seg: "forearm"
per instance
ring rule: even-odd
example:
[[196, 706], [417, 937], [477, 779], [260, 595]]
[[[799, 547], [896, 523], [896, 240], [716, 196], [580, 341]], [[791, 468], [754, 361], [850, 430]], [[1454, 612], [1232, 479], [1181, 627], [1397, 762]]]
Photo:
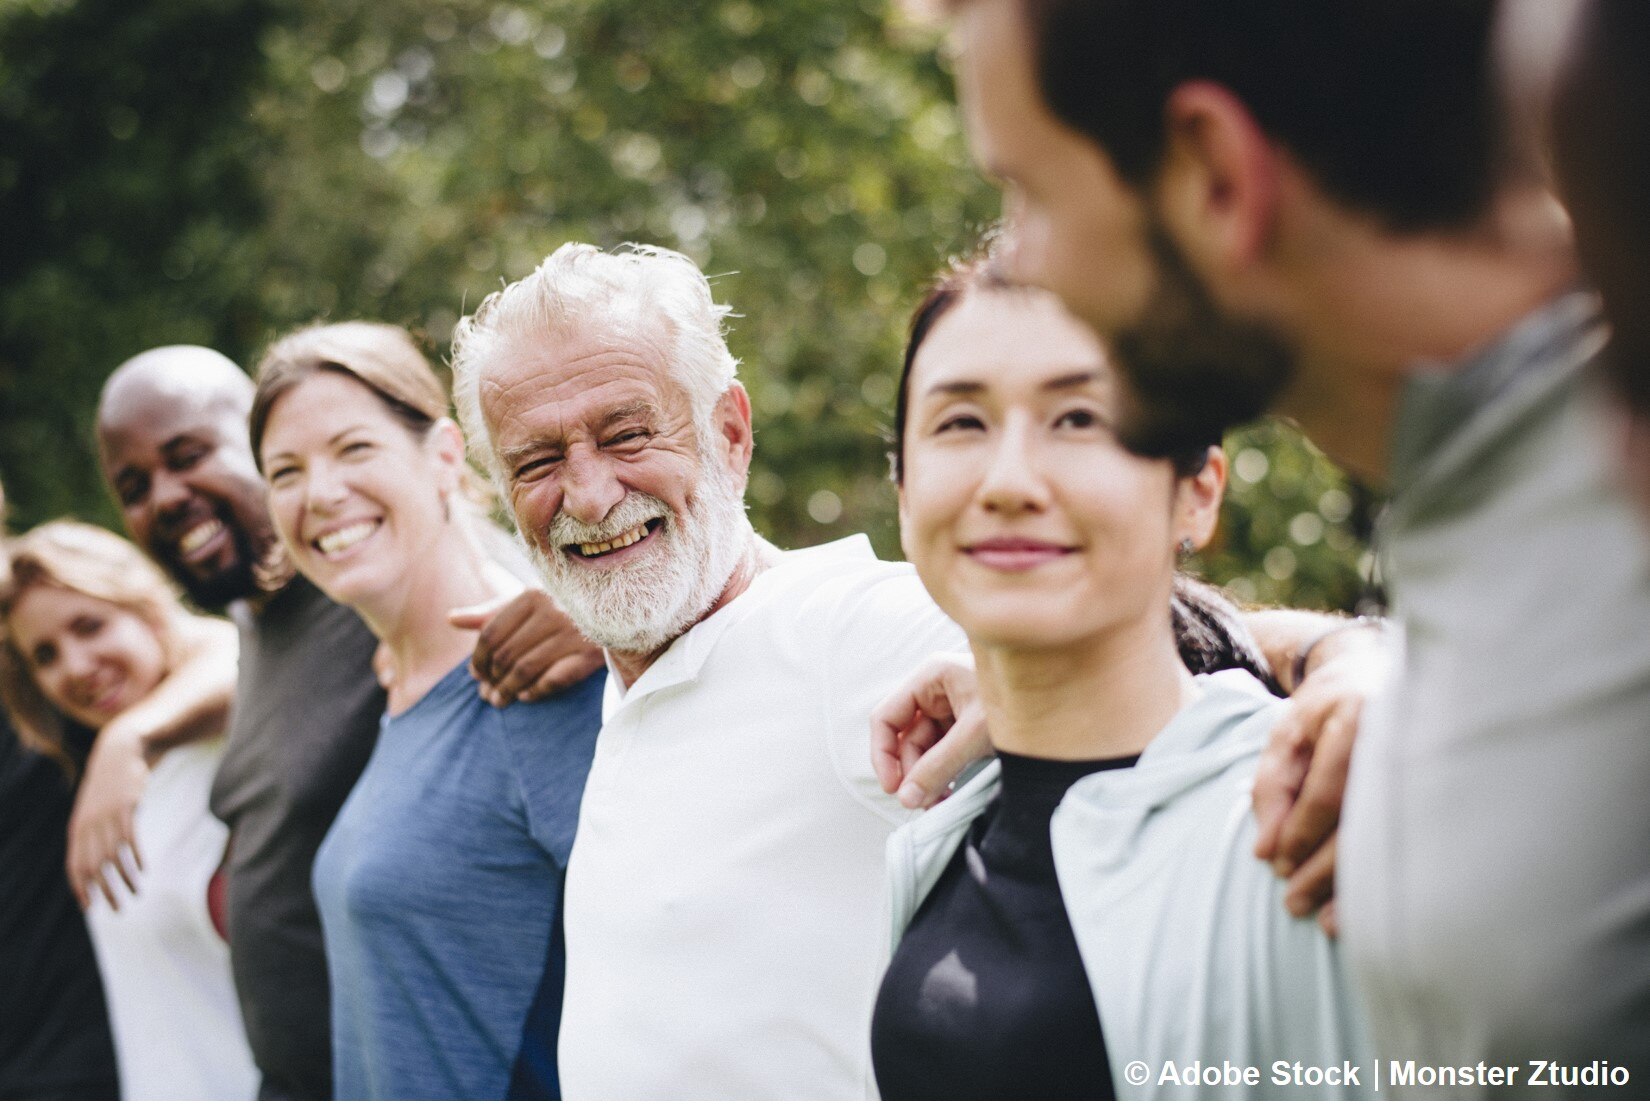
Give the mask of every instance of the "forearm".
[[238, 636], [232, 624], [219, 619], [193, 618], [185, 629], [179, 660], [160, 684], [122, 713], [113, 723], [125, 736], [141, 738], [149, 761], [175, 746], [220, 734], [226, 729], [233, 701], [238, 660]]
[[1300, 610], [1279, 609], [1252, 612], [1245, 615], [1246, 627], [1259, 647], [1275, 677], [1286, 692], [1292, 692], [1299, 681], [1326, 661], [1354, 649], [1363, 649], [1378, 644], [1385, 634], [1383, 624], [1343, 615]]

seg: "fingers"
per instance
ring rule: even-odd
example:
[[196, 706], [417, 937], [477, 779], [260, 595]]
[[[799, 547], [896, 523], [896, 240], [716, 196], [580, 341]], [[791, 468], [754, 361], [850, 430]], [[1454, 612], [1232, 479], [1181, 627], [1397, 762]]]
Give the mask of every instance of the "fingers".
[[[143, 870], [142, 858], [136, 837], [135, 809], [122, 815], [120, 827], [120, 845], [115, 848], [117, 857], [121, 848], [125, 848], [132, 858], [134, 874]], [[137, 888], [129, 879], [128, 888], [136, 894]]]
[[1341, 704], [1325, 721], [1313, 749], [1311, 764], [1301, 785], [1299, 797], [1279, 831], [1277, 858], [1291, 867], [1306, 862], [1331, 835], [1339, 822], [1357, 724], [1357, 711]]
[[990, 745], [983, 715], [976, 706], [963, 712], [952, 727], [918, 758], [907, 766], [904, 780], [896, 795], [905, 808], [926, 808], [942, 799], [950, 786], [969, 764], [990, 754]]
[[[873, 765], [877, 765], [880, 756], [894, 761], [899, 752], [900, 738], [919, 717], [920, 712], [914, 689], [907, 685], [894, 692], [875, 707], [871, 715], [871, 736]], [[892, 794], [898, 787], [897, 782], [892, 785], [884, 784], [883, 788]]]
[[449, 612], [448, 621], [454, 627], [465, 630], [481, 630], [503, 609], [504, 601], [494, 600], [487, 603], [470, 607], [456, 608]]
[[605, 663], [605, 657], [600, 650], [585, 649], [569, 654], [564, 654], [516, 694], [514, 699], [527, 703], [536, 702], [579, 683], [587, 678]]
[[[570, 656], [576, 659], [576, 664], [583, 664], [586, 656], [578, 649], [571, 650], [559, 641], [543, 642], [525, 649], [503, 677], [495, 682], [495, 687], [501, 695], [511, 700], [527, 700], [535, 690], [544, 695], [551, 691], [555, 681], [549, 676], [553, 670], [564, 665]], [[571, 677], [572, 669], [564, 668], [556, 676], [580, 679], [594, 669], [593, 665], [577, 678]]]
[[1287, 817], [1296, 800], [1308, 769], [1310, 746], [1298, 708], [1285, 705], [1289, 709], [1274, 727], [1266, 749], [1260, 759], [1252, 792], [1253, 807], [1259, 829], [1254, 850], [1256, 857], [1270, 862], [1277, 856], [1278, 838]]
[[1338, 938], [1339, 932], [1338, 909], [1336, 900], [1332, 898], [1320, 910], [1317, 918], [1319, 926], [1324, 933], [1331, 938]]
[[[472, 672], [481, 680], [496, 684], [506, 675], [522, 648], [515, 642], [523, 627], [529, 624], [537, 605], [533, 596], [545, 601], [549, 598], [542, 592], [526, 590], [507, 601], [494, 601], [474, 608], [456, 609], [448, 614], [449, 622], [460, 629], [476, 629], [480, 632], [472, 658]], [[502, 662], [496, 659], [506, 647], [515, 647]]]
[[537, 700], [586, 678], [605, 661], [601, 651], [580, 634], [569, 619], [545, 592], [529, 589], [504, 604], [480, 632], [471, 662], [471, 673], [480, 682], [483, 697], [499, 708], [517, 700]]
[[89, 907], [94, 893], [101, 893], [112, 910], [120, 910], [122, 893], [136, 894], [138, 890], [136, 879], [142, 864], [135, 844], [123, 841], [117, 828], [106, 827], [100, 832], [95, 833], [78, 848], [72, 849], [68, 869], [70, 886], [83, 910]]
[[874, 708], [871, 720], [871, 761], [881, 786], [908, 808], [926, 807], [941, 798], [958, 773], [976, 758], [989, 753], [983, 717], [977, 703], [972, 659], [966, 655], [946, 654], [929, 659], [908, 680]]
[[110, 885], [106, 877], [101, 873], [96, 876], [96, 881], [98, 889], [103, 895], [111, 909], [118, 912], [120, 907], [116, 892]]
[[1290, 877], [1285, 894], [1285, 907], [1293, 916], [1305, 916], [1329, 901], [1333, 893], [1337, 838], [1332, 834]]
[[[931, 693], [920, 692], [932, 686], [926, 667], [873, 709], [871, 720], [871, 760], [882, 789], [892, 795], [898, 792], [906, 772], [914, 765], [923, 748], [936, 742], [950, 721], [948, 704], [942, 709]], [[940, 722], [933, 722], [924, 711], [924, 694], [929, 707], [944, 714]]]

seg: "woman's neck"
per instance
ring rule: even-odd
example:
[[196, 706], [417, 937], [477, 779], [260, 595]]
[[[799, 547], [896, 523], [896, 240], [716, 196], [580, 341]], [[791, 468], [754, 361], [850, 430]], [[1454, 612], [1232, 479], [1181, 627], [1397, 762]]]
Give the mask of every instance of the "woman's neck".
[[520, 588], [522, 584], [490, 559], [462, 526], [454, 522], [410, 565], [395, 598], [361, 608], [362, 618], [383, 643], [393, 676], [388, 688], [390, 713], [397, 714], [411, 707], [451, 670], [472, 654], [478, 637], [474, 631], [456, 629], [447, 619], [453, 609], [478, 605]]
[[989, 734], [996, 751], [1032, 757], [1067, 760], [1105, 759], [1139, 754], [1180, 710], [1198, 698], [1194, 679], [1178, 656], [1166, 613], [1148, 629], [1109, 632], [1082, 645], [1032, 649], [972, 644]]

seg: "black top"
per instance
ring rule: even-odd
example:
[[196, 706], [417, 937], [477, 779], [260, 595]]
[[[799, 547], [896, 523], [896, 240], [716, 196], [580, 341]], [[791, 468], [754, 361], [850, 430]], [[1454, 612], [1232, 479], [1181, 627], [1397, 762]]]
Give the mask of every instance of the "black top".
[[1001, 795], [981, 815], [912, 920], [885, 974], [872, 1021], [872, 1051], [878, 1086], [884, 1099], [1110, 1099], [1114, 1096], [1098, 1014], [1058, 886], [1049, 829], [1052, 813], [1072, 784], [1091, 773], [1133, 766], [1137, 757], [1075, 762], [1002, 755]]
[[87, 928], [65, 877], [66, 836], [74, 788], [58, 765], [20, 745], [4, 715], [0, 715], [0, 1100], [41, 1099], [118, 1099], [117, 1070], [102, 987]]
[[371, 755], [385, 701], [370, 664], [378, 642], [354, 613], [332, 602], [300, 577], [255, 611], [241, 604], [231, 609], [240, 632], [239, 676], [232, 724], [211, 794], [211, 810], [228, 825], [231, 835], [227, 874], [228, 930], [232, 968], [253, 1058], [262, 1075], [262, 1098], [328, 1099], [332, 1090], [330, 1007], [321, 925], [311, 886], [312, 865], [320, 844]]

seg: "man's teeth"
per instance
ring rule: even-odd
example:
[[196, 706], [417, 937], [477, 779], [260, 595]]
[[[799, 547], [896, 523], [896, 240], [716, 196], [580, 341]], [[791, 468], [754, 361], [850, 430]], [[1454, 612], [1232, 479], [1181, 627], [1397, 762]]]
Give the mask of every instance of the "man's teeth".
[[582, 555], [588, 557], [628, 547], [638, 542], [650, 532], [645, 522], [622, 535], [605, 541], [579, 544], [579, 550]]
[[215, 520], [208, 520], [190, 529], [179, 539], [178, 546], [180, 554], [186, 557], [202, 548], [216, 537], [223, 530], [223, 524]]
[[376, 530], [377, 522], [362, 522], [323, 534], [317, 538], [313, 545], [324, 554], [330, 555], [350, 547], [364, 540]]

